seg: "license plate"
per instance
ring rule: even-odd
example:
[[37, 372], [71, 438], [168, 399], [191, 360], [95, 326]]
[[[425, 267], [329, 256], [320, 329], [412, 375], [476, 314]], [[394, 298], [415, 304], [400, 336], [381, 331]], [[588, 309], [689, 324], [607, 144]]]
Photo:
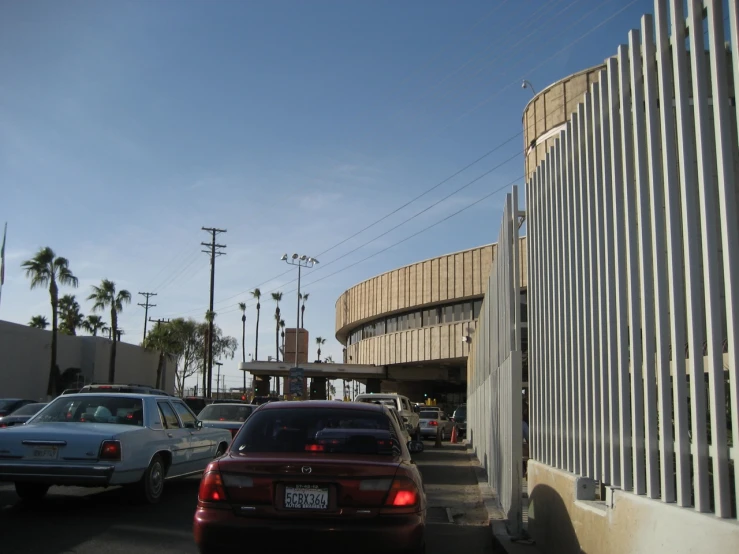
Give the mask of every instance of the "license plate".
[[328, 507], [328, 488], [310, 485], [297, 485], [293, 486], [289, 486], [285, 488], [285, 508], [289, 509], [308, 510], [326, 510]]
[[58, 448], [55, 446], [38, 446], [32, 448], [26, 458], [45, 460], [50, 459], [56, 459], [58, 454]]

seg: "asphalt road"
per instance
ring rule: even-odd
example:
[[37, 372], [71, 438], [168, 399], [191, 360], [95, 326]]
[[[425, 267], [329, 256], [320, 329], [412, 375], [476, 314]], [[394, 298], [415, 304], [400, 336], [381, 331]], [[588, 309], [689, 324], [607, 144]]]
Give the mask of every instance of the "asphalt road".
[[[0, 484], [0, 552], [6, 554], [185, 554], [198, 552], [192, 540], [191, 524], [196, 502], [199, 478], [191, 478], [186, 480], [167, 483], [163, 500], [155, 506], [133, 504], [121, 489], [91, 489], [67, 487], [53, 487], [42, 504], [28, 505], [20, 501], [14, 492], [12, 485]], [[426, 554], [448, 554], [461, 551], [470, 554], [490, 554], [494, 552], [491, 535], [488, 527], [481, 525], [463, 525], [438, 523], [429, 525], [427, 537], [428, 549]], [[449, 480], [464, 482], [474, 479], [474, 474], [459, 468], [451, 472], [444, 469], [444, 463], [433, 463], [434, 453], [428, 452], [419, 455], [419, 463], [427, 485], [458, 486]]]

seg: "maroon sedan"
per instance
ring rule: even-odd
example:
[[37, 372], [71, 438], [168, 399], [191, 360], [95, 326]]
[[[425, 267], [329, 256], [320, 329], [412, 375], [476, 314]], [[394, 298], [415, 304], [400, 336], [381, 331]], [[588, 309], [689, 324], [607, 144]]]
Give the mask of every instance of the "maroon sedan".
[[256, 410], [244, 424], [224, 456], [210, 463], [202, 477], [194, 521], [194, 538], [201, 552], [215, 552], [227, 548], [264, 545], [272, 552], [280, 548], [288, 550], [355, 552], [364, 551], [423, 554], [425, 550], [426, 499], [420, 473], [412, 461], [402, 433], [386, 407], [374, 404], [308, 401], [267, 403]]

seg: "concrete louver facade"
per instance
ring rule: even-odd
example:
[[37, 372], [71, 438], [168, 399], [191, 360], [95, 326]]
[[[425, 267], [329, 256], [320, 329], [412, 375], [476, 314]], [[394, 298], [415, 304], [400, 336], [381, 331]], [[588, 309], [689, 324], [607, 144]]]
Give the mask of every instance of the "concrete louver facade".
[[[469, 350], [469, 345], [461, 340], [465, 336], [474, 336], [477, 317], [471, 317], [476, 301], [481, 302], [496, 250], [495, 243], [429, 259], [387, 272], [362, 282], [344, 292], [336, 303], [336, 337], [346, 348], [345, 363], [386, 365], [391, 379], [393, 366], [417, 367], [419, 373], [412, 378], [444, 380], [451, 377], [444, 374], [444, 362], [465, 360]], [[526, 269], [521, 266], [522, 287], [526, 286]], [[373, 324], [379, 326], [381, 331], [372, 328]], [[436, 316], [429, 314], [436, 307]], [[522, 254], [522, 265], [527, 257]]]

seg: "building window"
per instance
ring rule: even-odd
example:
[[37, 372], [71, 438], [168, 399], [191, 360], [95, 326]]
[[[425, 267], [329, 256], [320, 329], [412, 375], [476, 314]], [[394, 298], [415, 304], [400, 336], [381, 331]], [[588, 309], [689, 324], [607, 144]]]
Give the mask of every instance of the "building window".
[[473, 319], [478, 319], [480, 315], [482, 303], [482, 300], [477, 300], [473, 302]]
[[387, 333], [392, 333], [397, 331], [398, 323], [397, 317], [388, 317], [386, 323]]
[[454, 312], [454, 321], [460, 321], [464, 320], [463, 307], [463, 303], [458, 303], [453, 306]]

